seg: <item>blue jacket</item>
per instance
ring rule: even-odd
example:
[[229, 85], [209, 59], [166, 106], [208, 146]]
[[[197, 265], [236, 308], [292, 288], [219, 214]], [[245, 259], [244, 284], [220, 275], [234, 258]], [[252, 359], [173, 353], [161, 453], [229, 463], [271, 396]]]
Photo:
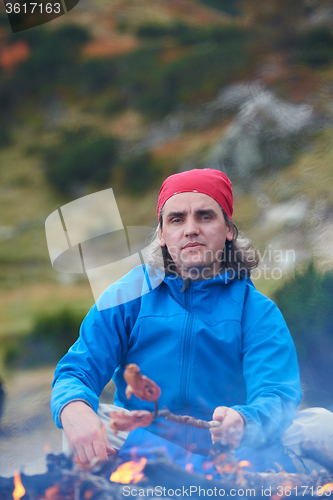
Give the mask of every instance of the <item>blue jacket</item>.
[[[216, 406], [228, 406], [241, 413], [246, 423], [240, 449], [264, 449], [270, 446], [276, 447], [278, 439], [291, 423], [301, 398], [298, 364], [294, 345], [282, 315], [274, 303], [256, 290], [250, 279], [232, 279], [228, 272], [208, 280], [191, 282], [190, 288], [182, 292], [183, 280], [175, 275], [166, 275], [158, 287], [150, 286], [158, 277], [152, 268], [140, 266], [107, 289], [90, 311], [82, 324], [79, 338], [57, 366], [51, 404], [55, 423], [60, 427], [59, 415], [64, 405], [70, 400], [84, 400], [97, 412], [101, 391], [112, 376], [116, 386], [115, 404], [130, 409], [153, 409], [153, 404], [141, 401], [134, 396], [128, 401], [125, 396], [124, 368], [129, 363], [136, 363], [144, 374], [161, 386], [160, 408], [165, 404], [173, 413], [188, 414], [210, 421]], [[158, 419], [147, 430], [156, 435], [164, 437], [196, 453], [207, 454], [211, 443], [209, 432]], [[138, 298], [131, 300], [133, 289]], [[106, 306], [118, 303], [114, 308]]]

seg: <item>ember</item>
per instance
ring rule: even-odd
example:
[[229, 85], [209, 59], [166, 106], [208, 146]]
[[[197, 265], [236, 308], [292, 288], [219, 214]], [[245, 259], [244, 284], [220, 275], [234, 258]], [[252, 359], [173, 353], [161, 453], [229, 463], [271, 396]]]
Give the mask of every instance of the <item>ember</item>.
[[131, 461], [125, 463], [120, 465], [115, 472], [112, 473], [110, 477], [110, 481], [119, 483], [124, 484], [136, 483], [142, 479], [143, 479], [144, 475], [142, 472], [147, 462], [146, 458], [142, 457], [139, 462]]
[[249, 461], [245, 460], [241, 460], [238, 464], [238, 467], [242, 468], [247, 467], [251, 467], [251, 465]]
[[59, 490], [59, 486], [57, 485], [53, 485], [55, 486], [51, 486], [45, 490], [45, 500], [56, 500], [58, 497]]
[[14, 475], [14, 485], [15, 487], [12, 496], [13, 496], [13, 500], [19, 500], [25, 495], [26, 491], [23, 485], [22, 485], [20, 473], [19, 472], [15, 472]]

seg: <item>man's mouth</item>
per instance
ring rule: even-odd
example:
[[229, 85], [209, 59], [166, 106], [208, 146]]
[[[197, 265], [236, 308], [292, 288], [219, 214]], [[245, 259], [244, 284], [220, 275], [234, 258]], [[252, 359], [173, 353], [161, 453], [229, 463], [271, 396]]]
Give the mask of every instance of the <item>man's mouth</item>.
[[185, 249], [194, 249], [204, 246], [202, 243], [196, 242], [192, 242], [187, 244], [182, 248]]

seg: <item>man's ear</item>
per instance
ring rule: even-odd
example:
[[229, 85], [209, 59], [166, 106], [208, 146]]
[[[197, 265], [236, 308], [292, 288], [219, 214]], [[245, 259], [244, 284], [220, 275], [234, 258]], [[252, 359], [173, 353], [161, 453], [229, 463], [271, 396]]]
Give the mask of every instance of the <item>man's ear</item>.
[[161, 247], [166, 246], [166, 244], [163, 237], [163, 232], [161, 228], [159, 228], [159, 243]]
[[226, 238], [228, 241], [232, 241], [234, 233], [234, 229], [232, 224], [231, 223], [228, 227], [228, 232], [227, 230]]

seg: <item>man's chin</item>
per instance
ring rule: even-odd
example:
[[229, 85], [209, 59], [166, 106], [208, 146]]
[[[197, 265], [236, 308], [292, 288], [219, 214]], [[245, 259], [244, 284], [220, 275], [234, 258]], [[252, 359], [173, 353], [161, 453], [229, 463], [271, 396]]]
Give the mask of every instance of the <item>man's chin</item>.
[[214, 274], [214, 265], [211, 263], [202, 262], [188, 263], [187, 261], [186, 265], [183, 264], [177, 267], [178, 273], [185, 277], [190, 277], [194, 279], [197, 278], [202, 278]]

